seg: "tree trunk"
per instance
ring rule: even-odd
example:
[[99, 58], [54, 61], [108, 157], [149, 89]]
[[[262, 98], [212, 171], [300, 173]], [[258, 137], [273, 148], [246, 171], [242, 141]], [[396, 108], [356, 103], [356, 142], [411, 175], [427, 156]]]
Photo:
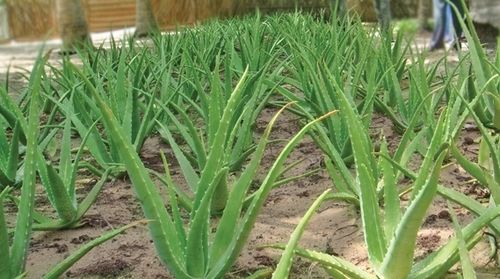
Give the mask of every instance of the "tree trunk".
[[62, 52], [72, 52], [76, 48], [80, 48], [92, 43], [88, 32], [88, 28], [80, 0], [56, 0], [56, 9], [58, 17], [59, 30], [63, 43]]
[[378, 22], [381, 28], [384, 32], [389, 31], [391, 20], [391, 11], [390, 0], [374, 0], [374, 2], [376, 10]]
[[344, 17], [347, 11], [346, 4], [346, 0], [330, 0], [330, 8], [335, 10], [336, 11], [336, 15], [340, 18]]
[[421, 31], [428, 30], [428, 23], [427, 25], [428, 20], [428, 16], [430, 13], [431, 6], [430, 5], [430, 0], [421, 0], [419, 1], [418, 14], [418, 29]]
[[150, 35], [158, 30], [158, 26], [152, 9], [152, 5], [151, 0], [136, 0], [136, 24], [135, 37], [146, 37]]

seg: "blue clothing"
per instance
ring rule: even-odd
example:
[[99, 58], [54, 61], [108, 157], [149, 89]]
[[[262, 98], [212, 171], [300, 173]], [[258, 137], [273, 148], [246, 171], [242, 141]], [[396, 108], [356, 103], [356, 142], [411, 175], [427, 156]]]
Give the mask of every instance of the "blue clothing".
[[[457, 15], [454, 11], [449, 3], [444, 0], [433, 0], [433, 13], [435, 24], [432, 38], [430, 48], [432, 50], [444, 47], [448, 49], [452, 47], [456, 47], [458, 43], [458, 39], [461, 34], [462, 30], [457, 18]], [[451, 2], [456, 5], [460, 13], [462, 13], [461, 5], [460, 5], [459, 1], [452, 1]]]

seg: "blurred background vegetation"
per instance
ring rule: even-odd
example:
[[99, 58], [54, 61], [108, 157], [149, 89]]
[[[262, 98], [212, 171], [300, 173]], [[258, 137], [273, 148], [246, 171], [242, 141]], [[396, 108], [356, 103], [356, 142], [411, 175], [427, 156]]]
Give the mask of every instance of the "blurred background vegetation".
[[[315, 10], [328, 9], [330, 4], [334, 4], [336, 0], [221, 0], [186, 0], [182, 1], [170, 0], [152, 0], [153, 8], [156, 19], [162, 29], [173, 29], [177, 26], [187, 25], [203, 21], [210, 18], [217, 17], [222, 18], [246, 14], [253, 11], [257, 8], [264, 13], [287, 10], [293, 10], [297, 8], [310, 11]], [[39, 39], [58, 36], [55, 0], [0, 0], [0, 5], [3, 6], [8, 16], [8, 30], [10, 39], [22, 40]], [[106, 31], [135, 26], [135, 0], [82, 0], [82, 4], [90, 32]], [[393, 17], [397, 18], [416, 17], [420, 0], [392, 0], [391, 5]], [[348, 9], [359, 14], [365, 21], [376, 21], [376, 15], [372, 0], [346, 0]], [[421, 0], [430, 4], [431, 0]], [[430, 15], [429, 9], [426, 16]], [[4, 20], [6, 16], [0, 16]]]
[[[222, 18], [243, 15], [253, 11], [257, 8], [264, 13], [279, 11], [293, 10], [297, 8], [308, 11], [328, 10], [331, 4], [335, 5], [338, 0], [191, 0], [151, 0], [156, 21], [163, 30], [172, 30], [179, 26], [189, 25], [215, 17]], [[8, 39], [23, 40], [45, 39], [55, 37], [59, 35], [55, 0], [0, 0], [0, 41]], [[90, 32], [102, 32], [135, 26], [136, 20], [136, 0], [81, 0], [82, 5], [88, 26]], [[390, 0], [392, 17], [403, 24], [402, 28], [410, 31], [429, 29], [429, 20], [432, 16], [432, 0]], [[500, 14], [500, 0], [470, 0], [471, 11], [481, 24], [490, 24], [500, 28], [500, 16], [494, 16]], [[357, 13], [364, 21], [371, 22], [376, 21], [376, 14], [373, 4], [373, 0], [345, 0], [347, 8], [351, 13]], [[498, 31], [492, 29], [487, 29], [489, 33]], [[492, 26], [484, 26], [488, 28]]]

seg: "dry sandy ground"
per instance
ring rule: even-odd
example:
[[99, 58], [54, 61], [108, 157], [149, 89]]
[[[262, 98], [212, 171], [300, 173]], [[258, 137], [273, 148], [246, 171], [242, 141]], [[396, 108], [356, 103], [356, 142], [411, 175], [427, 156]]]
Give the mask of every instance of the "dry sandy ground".
[[[316, 174], [288, 184], [272, 191], [257, 221], [247, 244], [228, 278], [241, 278], [258, 268], [273, 266], [278, 262], [280, 253], [270, 249], [258, 249], [262, 245], [287, 241], [294, 228], [313, 201], [325, 190], [332, 187], [333, 183], [325, 172]], [[86, 225], [79, 229], [51, 232], [34, 232], [27, 265], [27, 278], [39, 278], [53, 265], [68, 255], [78, 247], [106, 231], [143, 218], [142, 211], [136, 200], [128, 180], [116, 180], [106, 184], [98, 200], [85, 217]], [[156, 256], [146, 227], [137, 227], [93, 250], [64, 275], [69, 278], [172, 278]], [[358, 211], [352, 206], [341, 203], [328, 202], [324, 204], [311, 221], [300, 245], [339, 256], [369, 271], [369, 267]], [[418, 236], [416, 258], [420, 258], [444, 244], [454, 232], [446, 203], [443, 199], [437, 197]], [[19, 82], [12, 85], [12, 92], [23, 88], [20, 67], [29, 67], [36, 55], [39, 46], [32, 44], [0, 45], [0, 83], [4, 77], [7, 66], [12, 62], [14, 77]], [[479, 186], [459, 167], [452, 163], [442, 170], [441, 183], [449, 186], [487, 203], [488, 194]], [[323, 157], [310, 138], [306, 138], [291, 155], [289, 161], [304, 160], [288, 174], [293, 175], [319, 167]], [[500, 271], [488, 262], [488, 245], [484, 240], [472, 251], [472, 257], [481, 278], [500, 278]], [[147, 141], [141, 155], [148, 167], [161, 170], [159, 155], [160, 148], [170, 155], [170, 149], [156, 136]], [[273, 132], [273, 139], [289, 139], [301, 126], [296, 117], [286, 112], [279, 120]], [[291, 278], [323, 278], [327, 277], [318, 266], [296, 257]], [[382, 131], [393, 147], [398, 143], [399, 135], [393, 131], [391, 123], [378, 114], [373, 121], [372, 134], [377, 134]], [[461, 138], [461, 149], [470, 157], [477, 156], [477, 146], [478, 131], [470, 126]], [[263, 178], [266, 170], [274, 161], [282, 146], [274, 145], [268, 149], [259, 179]], [[256, 138], [277, 109], [266, 107], [259, 120], [256, 132]], [[79, 181], [78, 193], [85, 194], [96, 181], [95, 177], [87, 176]], [[52, 212], [45, 196], [38, 194], [36, 207], [47, 213]], [[465, 210], [456, 207], [462, 226], [470, 221], [473, 217]], [[181, 181], [179, 167], [173, 162], [172, 171], [176, 180]], [[47, 43], [47, 48], [57, 48], [60, 42], [55, 41]], [[15, 210], [11, 205], [8, 209], [11, 221]], [[419, 158], [413, 163], [418, 166]], [[426, 38], [419, 38], [425, 43]]]

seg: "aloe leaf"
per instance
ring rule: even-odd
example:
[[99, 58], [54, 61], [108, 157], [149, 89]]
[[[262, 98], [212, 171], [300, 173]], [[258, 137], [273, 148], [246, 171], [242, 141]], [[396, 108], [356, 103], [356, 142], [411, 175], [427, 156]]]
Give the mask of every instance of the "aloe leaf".
[[[326, 167], [334, 182], [336, 187], [339, 187], [339, 191], [346, 191], [354, 193], [359, 196], [359, 187], [355, 183], [355, 179], [347, 167], [345, 158], [342, 157], [338, 150], [334, 145], [334, 141], [330, 140], [331, 137], [326, 133], [324, 125], [316, 125], [316, 127], [311, 131], [312, 137], [316, 144], [318, 145], [331, 161], [331, 163], [325, 158]], [[312, 115], [308, 113], [306, 108], [301, 104], [297, 105], [303, 113], [302, 117], [312, 120], [315, 118]], [[288, 99], [293, 100], [294, 98], [285, 97]]]
[[110, 109], [100, 96], [96, 89], [88, 79], [77, 68], [73, 66], [74, 71], [84, 80], [91, 93], [95, 99], [103, 115], [103, 119], [116, 146], [122, 160], [126, 167], [138, 198], [143, 208], [145, 216], [150, 221], [149, 224], [150, 233], [156, 248], [159, 257], [163, 263], [167, 265], [172, 273], [177, 277], [183, 278], [187, 274], [183, 262], [180, 262], [177, 256], [184, 252], [177, 241], [176, 232], [173, 223], [166, 210], [158, 190], [149, 176], [147, 171], [135, 150], [131, 142], [127, 141], [123, 131], [117, 120]]
[[[133, 124], [133, 128], [134, 146], [136, 146], [136, 152], [139, 152], [143, 145], [145, 141], [147, 136], [153, 128], [154, 123], [155, 125], [155, 120], [159, 117], [160, 113], [155, 114], [153, 109], [156, 100], [155, 96], [151, 96], [148, 105], [146, 109], [143, 113], [142, 121], [140, 121], [139, 116], [140, 113], [138, 109], [134, 109], [134, 114], [132, 117]], [[136, 92], [132, 94], [136, 94], [134, 97], [135, 106], [138, 107], [139, 99]]]
[[[116, 89], [118, 94], [120, 94], [121, 98], [124, 99], [125, 105], [121, 112], [116, 112], [115, 114], [123, 113], [122, 117], [121, 124], [129, 140], [132, 144], [135, 142], [134, 133], [134, 125], [133, 116], [139, 108], [138, 107], [137, 98], [136, 94], [131, 92], [125, 88], [119, 85], [124, 85], [125, 81], [125, 77], [121, 75], [119, 70], [117, 81], [118, 85]], [[136, 153], [141, 151], [136, 149]]]
[[193, 151], [194, 151], [199, 162], [199, 168], [201, 169], [205, 166], [206, 160], [206, 151], [200, 137], [196, 135], [199, 134], [196, 129], [194, 124], [185, 111], [181, 108], [173, 103], [172, 102], [172, 107], [177, 111], [179, 115], [184, 121], [184, 125], [181, 124], [171, 112], [167, 111], [171, 118], [174, 123], [179, 130], [183, 138], [188, 144]]
[[271, 277], [273, 270], [272, 268], [263, 268], [258, 270], [249, 276], [248, 276], [244, 279], [266, 279]]
[[[33, 224], [33, 229], [36, 230], [36, 228], [35, 228], [37, 224], [35, 223], [48, 222], [52, 221], [53, 220], [41, 214], [34, 210], [33, 217], [35, 224]], [[20, 201], [17, 197], [10, 195], [8, 197], [18, 208], [19, 206]]]
[[285, 248], [282, 254], [279, 262], [273, 274], [272, 278], [276, 279], [283, 278], [288, 278], [292, 264], [294, 253], [299, 241], [305, 230], [306, 226], [311, 218], [322, 203], [326, 199], [328, 194], [331, 190], [326, 190], [318, 197], [304, 215], [290, 237], [290, 239]]
[[2, 263], [0, 266], [0, 279], [11, 279], [10, 272], [10, 260], [9, 241], [9, 237], [7, 229], [7, 225], [5, 220], [4, 209], [4, 201], [5, 197], [9, 194], [10, 188], [6, 187], [0, 194], [0, 262]]
[[[448, 188], [438, 185], [438, 193], [445, 198], [456, 203], [470, 211], [476, 216], [480, 216], [484, 214], [487, 210], [483, 205], [474, 199], [464, 194], [453, 189]], [[500, 219], [495, 219], [487, 226], [491, 229], [498, 235], [500, 235]]]
[[[500, 204], [500, 192], [499, 188], [500, 184], [500, 153], [493, 137], [489, 132], [471, 107], [469, 103], [467, 103], [461, 95], [456, 95], [463, 100], [465, 106], [476, 123], [482, 135], [482, 139], [485, 143], [490, 151], [493, 168], [493, 176], [494, 180], [486, 184], [490, 189], [496, 204]], [[485, 178], [489, 178], [486, 175]]]
[[445, 148], [445, 146], [441, 143], [446, 142], [445, 134], [446, 128], [450, 123], [446, 121], [448, 114], [448, 110], [444, 110], [441, 114], [439, 119], [437, 125], [432, 132], [432, 138], [426, 153], [423, 161], [420, 167], [420, 174], [417, 176], [413, 185], [412, 194], [412, 199], [414, 199], [421, 189], [425, 184], [427, 180], [427, 172], [421, 170], [430, 170], [434, 164], [433, 160], [439, 155], [439, 148]]
[[[473, 66], [476, 73], [476, 77], [480, 85], [485, 85], [489, 77], [491, 77], [491, 73], [486, 61], [488, 61], [488, 58], [483, 49], [480, 41], [476, 31], [473, 24], [472, 19], [468, 11], [465, 9], [467, 6], [463, 0], [461, 0], [460, 3], [465, 10], [465, 20], [461, 17], [456, 17], [463, 30], [464, 34], [467, 39], [469, 43], [469, 48], [471, 52], [471, 61]], [[455, 13], [461, 14], [458, 9], [457, 6], [452, 3], [451, 6]]]
[[[186, 247], [186, 233], [184, 227], [183, 220], [182, 220], [178, 203], [178, 197], [176, 196], [175, 187], [172, 179], [170, 175], [170, 170], [165, 156], [162, 150], [160, 153], [163, 165], [164, 165], [166, 185], [168, 190], [168, 194], [170, 202], [170, 205], [172, 212], [173, 219], [177, 233], [179, 243], [181, 243], [181, 247]], [[184, 262], [186, 260], [183, 258]], [[184, 257], [184, 255], [181, 256]]]
[[[419, 262], [414, 265], [408, 279], [433, 278], [438, 278], [443, 275], [459, 260], [458, 249], [458, 241], [456, 237], [453, 237], [443, 246]], [[477, 243], [482, 238], [476, 237], [478, 232], [485, 226], [500, 215], [500, 205], [486, 210], [483, 215], [479, 216], [462, 230], [462, 234], [466, 242], [469, 249]]]
[[240, 218], [240, 213], [243, 207], [245, 196], [250, 185], [257, 172], [267, 144], [272, 129], [276, 121], [281, 114], [292, 103], [290, 103], [279, 110], [273, 117], [268, 124], [261, 138], [254, 154], [250, 162], [233, 186], [228, 198], [228, 202], [222, 216], [218, 227], [217, 228], [209, 257], [211, 267], [220, 259], [230, 245], [232, 240], [228, 235], [235, 235], [238, 225], [238, 218]]
[[16, 123], [21, 126], [20, 135], [20, 140], [22, 144], [26, 144], [26, 131], [28, 127], [28, 123], [24, 117], [22, 112], [5, 90], [0, 90], [0, 113], [5, 119], [8, 122], [10, 127], [15, 127]]
[[108, 168], [104, 173], [100, 179], [92, 188], [86, 196], [79, 204], [77, 208], [76, 216], [76, 220], [78, 220], [82, 218], [88, 210], [94, 204], [97, 199], [98, 196], [106, 182], [112, 170], [111, 168]]
[[19, 149], [20, 133], [20, 129], [19, 124], [16, 123], [16, 124], [13, 131], [13, 136], [12, 134], [10, 149], [6, 171], [6, 175], [11, 181], [15, 181], [15, 179], [18, 167], [19, 159]]
[[24, 169], [23, 186], [21, 190], [20, 210], [17, 216], [14, 237], [11, 252], [11, 276], [17, 276], [23, 273], [29, 245], [30, 237], [32, 229], [35, 192], [37, 155], [38, 149], [37, 142], [39, 122], [41, 79], [44, 64], [40, 58], [34, 66], [32, 74], [32, 82], [29, 87], [31, 90], [31, 94], [29, 110], [29, 120], [25, 130], [27, 143], [27, 147], [24, 162]]
[[[391, 239], [398, 224], [401, 218], [400, 202], [399, 198], [399, 194], [396, 183], [396, 178], [394, 170], [392, 165], [382, 157], [380, 159], [380, 163], [383, 174], [383, 180], [384, 202], [384, 227], [385, 235], [386, 239]], [[387, 144], [385, 137], [381, 145], [381, 152], [383, 155], [388, 156]]]
[[54, 196], [53, 204], [59, 216], [63, 221], [68, 222], [73, 221], [76, 216], [76, 207], [69, 195], [63, 181], [51, 163], [46, 164], [46, 165], [49, 185], [46, 185], [46, 188], [50, 188]]
[[72, 171], [71, 156], [71, 121], [67, 120], [66, 119], [63, 131], [63, 136], [61, 140], [60, 158], [59, 167], [59, 173], [61, 178], [64, 185], [68, 185], [72, 182], [70, 180]]
[[144, 221], [140, 221], [122, 227], [105, 233], [97, 238], [87, 243], [74, 252], [69, 256], [52, 268], [49, 272], [45, 274], [42, 278], [47, 279], [52, 279], [59, 278], [65, 272], [74, 264], [94, 248], [115, 237], [122, 233], [126, 230], [144, 223]]
[[77, 227], [82, 224], [78, 223], [88, 210], [93, 205], [112, 170], [110, 169], [106, 170], [101, 178], [92, 188], [84, 199], [80, 203], [76, 209], [75, 217], [70, 220], [65, 220], [61, 218], [60, 220], [54, 220], [46, 217], [35, 212], [34, 218], [36, 222], [33, 226], [33, 230], [38, 231], [53, 231], [60, 230]]
[[342, 178], [339, 173], [340, 172], [335, 169], [333, 162], [328, 158], [324, 158], [325, 166], [326, 169], [334, 184], [334, 187], [338, 189], [338, 191], [342, 193], [346, 193], [350, 192], [348, 185], [345, 182]]
[[375, 164], [374, 159], [371, 155], [372, 149], [367, 135], [359, 118], [354, 111], [350, 103], [338, 87], [338, 97], [340, 104], [341, 113], [348, 123], [349, 135], [352, 143], [357, 173], [357, 183], [359, 183], [360, 193], [360, 201], [363, 226], [366, 230], [364, 236], [369, 252], [370, 261], [377, 266], [382, 262], [386, 251], [386, 241], [384, 235], [376, 191], [378, 177]]
[[[92, 129], [96, 126], [98, 122], [101, 118], [99, 117], [89, 128], [87, 132], [81, 140], [80, 145], [75, 156], [71, 169], [68, 174], [67, 183], [68, 193], [74, 204], [76, 204], [76, 193], [75, 188], [77, 172], [79, 169], [80, 160], [85, 146], [87, 146], [87, 140], [91, 137], [92, 133]], [[104, 172], [102, 176], [110, 174], [106, 171], [112, 167], [110, 167]]]
[[75, 102], [75, 107], [72, 106], [69, 101], [61, 102], [58, 101], [49, 96], [46, 97], [50, 99], [63, 111], [67, 118], [71, 120], [72, 124], [74, 125], [80, 136], [88, 137], [84, 135], [90, 134], [88, 141], [88, 149], [95, 159], [99, 164], [106, 167], [112, 160], [109, 154], [106, 149], [101, 137], [96, 128], [92, 125], [91, 127], [87, 128], [81, 118], [83, 117], [85, 109], [83, 108], [78, 108], [83, 106], [83, 104], [79, 102]]
[[221, 88], [221, 83], [219, 75], [219, 55], [216, 59], [216, 64], [210, 79], [211, 87], [211, 94], [209, 100], [207, 125], [208, 141], [208, 145], [211, 146], [213, 145], [215, 139], [216, 133], [218, 133], [219, 126], [219, 122], [222, 117], [224, 107], [222, 103]]
[[157, 172], [153, 170], [149, 170], [149, 172], [156, 176], [164, 186], [169, 187], [168, 185], [171, 184], [177, 196], [177, 201], [179, 205], [187, 211], [190, 212], [192, 209], [192, 199], [190, 196], [183, 192], [183, 190], [178, 187], [173, 181], [168, 181], [164, 176], [164, 175]]
[[484, 177], [490, 174], [484, 172], [479, 165], [472, 162], [468, 160], [465, 156], [461, 154], [458, 148], [454, 145], [452, 145], [450, 149], [451, 152], [453, 156], [457, 161], [457, 162], [461, 167], [475, 178], [482, 185], [488, 185], [487, 179], [488, 178]]
[[10, 148], [9, 149], [10, 144], [7, 138], [6, 132], [8, 125], [4, 123], [3, 119], [1, 117], [0, 119], [0, 158], [3, 158], [3, 160], [0, 160], [0, 169], [2, 170], [6, 169], [7, 166], [6, 161], [8, 161], [7, 158], [9, 158]]
[[[475, 79], [474, 79], [470, 77], [466, 80], [468, 80], [468, 88], [466, 96], [468, 97], [468, 99], [472, 101], [472, 100], [477, 99], [476, 103], [473, 107], [474, 111], [477, 116], [482, 122], [483, 123], [489, 123], [490, 121], [486, 112], [484, 109], [483, 105], [484, 101], [481, 97], [477, 92], [477, 87], [475, 83]], [[471, 76], [472, 74], [472, 67], [469, 71]]]
[[210, 200], [218, 197], [212, 197], [216, 186], [214, 182], [217, 172], [221, 169], [220, 165], [224, 154], [224, 142], [228, 132], [230, 119], [233, 115], [234, 111], [243, 91], [242, 89], [248, 72], [248, 67], [236, 86], [225, 108], [216, 133], [212, 143], [205, 167], [202, 172], [196, 191], [196, 195], [193, 207], [190, 230], [188, 234], [186, 254], [186, 258], [187, 270], [191, 276], [202, 276], [205, 274], [208, 254], [207, 248], [208, 242], [206, 238], [207, 222], [209, 218], [210, 210]]
[[246, 241], [255, 222], [256, 218], [275, 182], [281, 173], [284, 164], [288, 156], [295, 147], [310, 129], [320, 121], [336, 113], [336, 111], [333, 111], [309, 123], [305, 126], [289, 141], [273, 164], [261, 185], [256, 196], [253, 200], [242, 219], [236, 231], [233, 235], [232, 240], [222, 256], [218, 258], [217, 262], [209, 273], [207, 278], [219, 278], [232, 264], [241, 250]]
[[217, 176], [214, 181], [215, 187], [211, 204], [211, 209], [212, 213], [221, 213], [225, 207], [227, 203], [228, 195], [229, 197], [227, 182], [229, 170], [230, 168], [226, 167], [221, 170]]
[[168, 128], [161, 123], [157, 122], [160, 128], [158, 131], [162, 137], [167, 139], [183, 173], [184, 177], [190, 188], [194, 193], [195, 191], [200, 179], [195, 170], [190, 163], [179, 146], [176, 142]]
[[[431, 174], [422, 188], [412, 201], [402, 218], [389, 245], [388, 250], [379, 272], [386, 278], [406, 278], [410, 272], [413, 262], [413, 258], [415, 247], [417, 232], [434, 197], [437, 190], [437, 184], [442, 163], [446, 154], [446, 150], [442, 150], [434, 163]], [[427, 175], [428, 172], [423, 172], [423, 174]]]
[[14, 184], [14, 181], [9, 178], [3, 171], [3, 170], [0, 169], [0, 189], [2, 189], [8, 185], [10, 185]]
[[455, 212], [448, 200], [448, 206], [451, 216], [455, 232], [455, 235], [458, 241], [458, 247], [462, 268], [462, 274], [465, 279], [473, 279], [477, 278], [470, 258], [468, 253], [467, 244], [462, 234], [462, 230], [459, 223]]
[[[487, 209], [482, 204], [458, 191], [438, 185], [437, 190], [439, 195], [460, 205], [469, 210], [477, 216], [481, 216], [485, 213]], [[417, 176], [416, 174], [402, 166], [389, 157], [385, 157], [383, 158], [389, 162], [406, 176], [413, 180], [415, 180]], [[500, 220], [493, 220], [489, 225], [491, 229], [500, 235]]]
[[[353, 279], [376, 279], [377, 277], [366, 272], [362, 270], [357, 266], [349, 262], [338, 257], [333, 256], [328, 254], [322, 253], [308, 249], [296, 248], [295, 253], [300, 256], [308, 259], [314, 262], [318, 263], [324, 268], [329, 268], [341, 272], [346, 278]], [[265, 247], [280, 249], [284, 250], [286, 245], [266, 245]]]
[[[17, 119], [16, 114], [10, 111], [10, 108], [7, 107], [5, 102], [6, 100], [10, 100], [9, 96], [4, 90], [0, 90], [3, 94], [1, 95], [2, 97], [2, 103], [0, 106], [0, 115], [2, 115], [5, 120], [6, 120], [10, 127], [15, 127], [16, 125]], [[24, 140], [24, 144], [26, 143]]]
[[[493, 105], [494, 109], [493, 114], [493, 119], [492, 123], [494, 128], [498, 130], [500, 130], [500, 97], [492, 94], [491, 92], [490, 94], [487, 94], [491, 97], [494, 104]], [[497, 79], [500, 80], [500, 73], [498, 76], [497, 74]]]

